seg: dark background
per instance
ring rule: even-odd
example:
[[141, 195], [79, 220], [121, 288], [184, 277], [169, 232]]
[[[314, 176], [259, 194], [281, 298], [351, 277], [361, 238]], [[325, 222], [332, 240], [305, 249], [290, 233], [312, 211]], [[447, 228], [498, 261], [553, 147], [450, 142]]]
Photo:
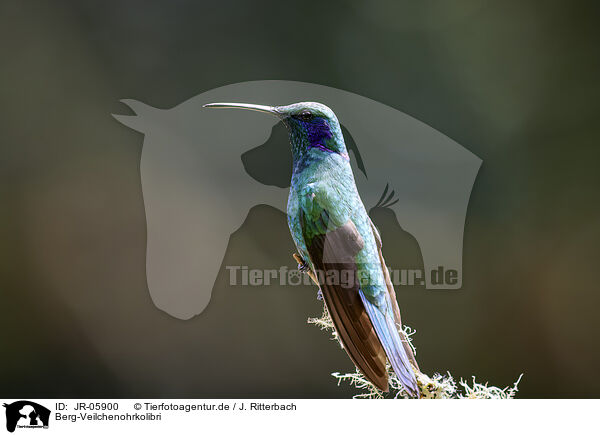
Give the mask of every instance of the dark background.
[[[128, 97], [165, 109], [218, 86], [250, 80], [279, 79], [312, 82], [347, 90], [390, 105], [440, 130], [484, 160], [470, 202], [464, 238], [464, 287], [457, 291], [398, 290], [405, 322], [418, 329], [415, 338], [421, 368], [428, 373], [438, 371], [506, 386], [524, 372], [519, 397], [600, 397], [600, 380], [598, 267], [600, 236], [598, 190], [600, 72], [598, 10], [594, 2], [450, 1], [421, 2], [285, 2], [81, 1], [0, 3], [0, 192], [1, 198], [0, 229], [0, 397], [351, 397], [353, 389], [337, 385], [329, 373], [353, 369], [345, 354], [305, 318], [321, 313], [314, 288], [272, 286], [251, 288], [230, 287], [224, 267], [215, 285], [211, 303], [202, 314], [189, 321], [177, 320], [153, 307], [145, 282], [145, 221], [139, 171], [142, 136], [116, 122], [109, 114], [129, 112], [117, 101]], [[257, 206], [231, 239], [224, 264], [292, 266], [292, 244], [283, 213], [266, 206]], [[401, 232], [392, 216], [382, 210], [376, 218], [385, 240]], [[418, 261], [388, 243], [384, 249], [390, 264]]]

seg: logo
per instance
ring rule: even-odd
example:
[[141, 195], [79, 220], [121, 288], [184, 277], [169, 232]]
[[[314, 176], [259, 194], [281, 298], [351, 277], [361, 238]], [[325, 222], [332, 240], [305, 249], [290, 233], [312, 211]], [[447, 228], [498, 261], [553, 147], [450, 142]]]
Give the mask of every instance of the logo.
[[[122, 100], [135, 115], [112, 115], [124, 125], [144, 134], [140, 168], [147, 228], [146, 272], [149, 291], [156, 306], [177, 318], [188, 319], [202, 312], [210, 300], [213, 285], [222, 266], [230, 237], [245, 221], [251, 208], [258, 205], [268, 205], [285, 213], [291, 174], [291, 155], [287, 134], [276, 118], [248, 111], [223, 111], [204, 109], [203, 104], [220, 101], [247, 102], [259, 104], [280, 105], [303, 101], [317, 101], [330, 107], [336, 114], [343, 129], [358, 190], [367, 211], [379, 208], [394, 214], [401, 229], [416, 241], [423, 266], [418, 278], [426, 289], [458, 289], [462, 287], [462, 252], [464, 227], [470, 195], [482, 160], [461, 145], [428, 125], [392, 107], [347, 91], [310, 83], [269, 80], [233, 84], [204, 92], [170, 109], [158, 109], [135, 100]], [[386, 235], [384, 243], [388, 246], [403, 243]]]
[[6, 409], [6, 427], [9, 432], [14, 432], [16, 428], [48, 428], [50, 415], [50, 410], [43, 406], [31, 401], [23, 400], [3, 405]]

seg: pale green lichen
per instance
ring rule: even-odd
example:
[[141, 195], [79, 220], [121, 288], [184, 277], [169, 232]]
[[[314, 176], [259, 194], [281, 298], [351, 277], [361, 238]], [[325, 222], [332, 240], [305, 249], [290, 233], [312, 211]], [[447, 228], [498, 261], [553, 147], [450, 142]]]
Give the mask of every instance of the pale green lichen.
[[[450, 373], [443, 375], [436, 373], [431, 377], [415, 369], [418, 386], [421, 392], [421, 397], [431, 399], [513, 399], [518, 391], [518, 385], [523, 375], [522, 373], [512, 387], [501, 388], [476, 382], [475, 376], [473, 376], [471, 385], [461, 378], [458, 385]], [[378, 389], [372, 384], [357, 370], [353, 373], [332, 373], [332, 376], [338, 380], [338, 385], [343, 381], [347, 381], [359, 391], [353, 398], [377, 399], [388, 398], [410, 398], [402, 386], [394, 371], [388, 366], [389, 392], [385, 393]], [[328, 312], [324, 306], [323, 314], [318, 318], [309, 318], [308, 323], [316, 325], [321, 329], [329, 331], [332, 335], [332, 339], [341, 344]], [[411, 340], [416, 331], [407, 326], [401, 330], [416, 355], [416, 350]]]

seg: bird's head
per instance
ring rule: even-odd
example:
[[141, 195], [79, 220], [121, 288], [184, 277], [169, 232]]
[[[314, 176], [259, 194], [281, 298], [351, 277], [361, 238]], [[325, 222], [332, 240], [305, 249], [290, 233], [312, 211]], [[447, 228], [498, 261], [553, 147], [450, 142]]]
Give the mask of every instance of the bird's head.
[[348, 159], [348, 156], [340, 126], [336, 116], [330, 108], [317, 102], [301, 102], [283, 106], [269, 106], [240, 103], [215, 103], [205, 104], [204, 107], [217, 108], [235, 108], [251, 110], [267, 113], [277, 116], [288, 128], [294, 156], [296, 158], [308, 153], [320, 157], [336, 154]]

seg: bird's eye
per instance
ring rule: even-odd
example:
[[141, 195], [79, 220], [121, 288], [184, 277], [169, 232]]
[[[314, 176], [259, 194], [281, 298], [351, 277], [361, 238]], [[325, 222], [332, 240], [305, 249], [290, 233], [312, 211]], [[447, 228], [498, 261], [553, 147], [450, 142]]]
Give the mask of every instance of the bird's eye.
[[311, 117], [313, 116], [311, 112], [309, 111], [304, 111], [299, 114], [298, 113], [298, 118], [303, 121], [308, 121], [313, 118]]

